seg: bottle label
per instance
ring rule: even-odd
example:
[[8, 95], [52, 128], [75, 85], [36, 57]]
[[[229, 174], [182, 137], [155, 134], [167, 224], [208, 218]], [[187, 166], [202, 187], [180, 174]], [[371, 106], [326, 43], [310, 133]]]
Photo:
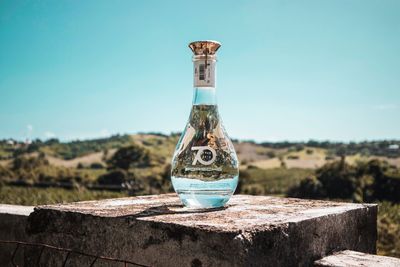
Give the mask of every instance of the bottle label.
[[204, 60], [194, 61], [194, 87], [215, 87], [215, 60], [208, 60], [207, 62]]
[[198, 162], [203, 165], [211, 165], [216, 159], [216, 155], [217, 157], [216, 151], [212, 148], [208, 146], [194, 146], [190, 149], [193, 151], [197, 151], [193, 161], [192, 164], [192, 165], [196, 165]]

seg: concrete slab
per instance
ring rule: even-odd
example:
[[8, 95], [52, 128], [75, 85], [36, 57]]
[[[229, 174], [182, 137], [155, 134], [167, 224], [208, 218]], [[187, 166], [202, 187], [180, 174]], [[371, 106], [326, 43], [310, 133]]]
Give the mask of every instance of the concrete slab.
[[[310, 266], [318, 259], [333, 252], [348, 249], [375, 254], [377, 205], [371, 204], [358, 204], [261, 196], [236, 195], [230, 201], [226, 208], [210, 210], [191, 210], [183, 207], [174, 193], [165, 195], [147, 196], [82, 202], [37, 207], [29, 217], [28, 232], [32, 241], [83, 251], [91, 254], [115, 257], [132, 261], [149, 266]], [[45, 252], [42, 257], [44, 266], [51, 266], [61, 263], [65, 255], [52, 252]], [[72, 265], [89, 265], [92, 259], [70, 256], [68, 260]], [[25, 254], [28, 260], [34, 260], [38, 252], [32, 249]], [[103, 266], [111, 266], [108, 262]]]
[[[0, 204], [0, 240], [7, 241], [27, 241], [27, 236], [25, 231], [28, 215], [33, 212], [34, 206], [24, 206], [16, 205]], [[0, 266], [11, 266], [10, 260], [12, 257], [13, 252], [16, 246], [15, 244], [10, 244], [0, 243]], [[16, 263], [21, 264], [23, 263], [23, 255], [22, 250], [18, 250], [16, 256]]]
[[381, 256], [368, 254], [349, 250], [345, 250], [326, 257], [315, 262], [315, 266], [320, 267], [400, 267], [400, 259], [391, 257]]
[[0, 204], [0, 215], [5, 214], [14, 215], [29, 216], [29, 214], [33, 212], [34, 208], [34, 206], [28, 206], [16, 205], [4, 204]]

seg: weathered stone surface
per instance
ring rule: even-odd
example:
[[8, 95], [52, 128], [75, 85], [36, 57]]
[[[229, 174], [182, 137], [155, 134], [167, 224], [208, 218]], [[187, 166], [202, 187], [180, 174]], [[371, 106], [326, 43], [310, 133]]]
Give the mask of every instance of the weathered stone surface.
[[373, 255], [349, 250], [338, 252], [319, 260], [315, 262], [315, 266], [320, 267], [400, 267], [400, 259], [391, 257]]
[[[0, 204], [0, 240], [17, 241], [27, 241], [27, 236], [25, 233], [26, 224], [28, 216], [33, 211], [33, 207], [29, 206], [8, 205], [4, 204]], [[15, 244], [8, 244], [0, 243], [0, 266], [12, 266], [10, 261], [13, 252], [16, 246]], [[22, 250], [18, 250], [16, 256], [16, 262], [21, 264], [23, 260], [23, 255]]]
[[[147, 266], [310, 266], [316, 260], [332, 252], [349, 249], [375, 254], [377, 206], [372, 204], [357, 204], [258, 196], [235, 195], [226, 208], [210, 210], [191, 210], [184, 208], [174, 193], [166, 195], [137, 197], [73, 203], [38, 207], [29, 217], [28, 232], [34, 241], [95, 254], [130, 260]], [[44, 251], [42, 263], [53, 267], [62, 260], [66, 254]], [[89, 265], [92, 259], [71, 256], [68, 261], [72, 266]], [[33, 261], [38, 252], [30, 249], [25, 257], [29, 260]], [[109, 263], [95, 262], [100, 265], [110, 266]]]

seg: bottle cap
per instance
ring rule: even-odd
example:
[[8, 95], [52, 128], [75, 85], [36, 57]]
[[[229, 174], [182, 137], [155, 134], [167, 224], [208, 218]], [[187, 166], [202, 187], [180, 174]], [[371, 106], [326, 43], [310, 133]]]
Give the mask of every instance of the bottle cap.
[[193, 51], [194, 55], [214, 55], [220, 47], [222, 45], [219, 42], [210, 40], [206, 40], [202, 41], [198, 41], [192, 42], [189, 44], [189, 48]]

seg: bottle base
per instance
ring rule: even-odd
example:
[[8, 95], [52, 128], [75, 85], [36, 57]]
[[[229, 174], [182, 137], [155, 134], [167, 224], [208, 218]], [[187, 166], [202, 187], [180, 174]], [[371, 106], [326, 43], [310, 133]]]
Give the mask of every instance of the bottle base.
[[176, 177], [172, 176], [172, 183], [175, 190], [184, 205], [189, 208], [205, 208], [219, 208], [224, 206], [228, 201], [234, 192], [236, 188], [238, 181], [238, 176], [212, 181], [203, 181], [198, 179], [194, 179], [181, 177]]
[[197, 208], [195, 209], [201, 208], [205, 209], [210, 208], [219, 208], [224, 206], [229, 200], [233, 193], [231, 190], [177, 190], [178, 195], [184, 205], [189, 208]]

